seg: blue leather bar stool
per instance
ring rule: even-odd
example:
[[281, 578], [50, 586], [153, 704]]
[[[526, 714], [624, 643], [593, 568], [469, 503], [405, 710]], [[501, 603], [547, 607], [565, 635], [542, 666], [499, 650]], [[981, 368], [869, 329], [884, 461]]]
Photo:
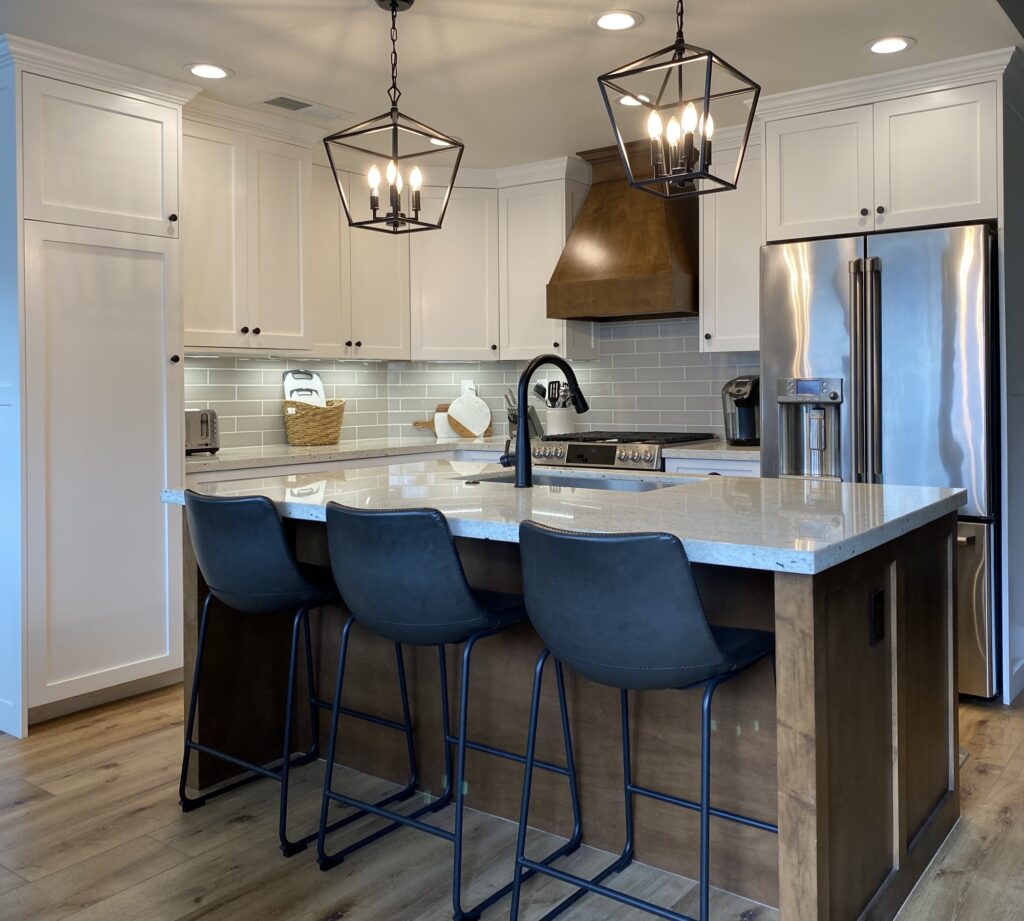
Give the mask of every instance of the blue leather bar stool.
[[[629, 866], [634, 856], [634, 796], [642, 796], [700, 812], [700, 921], [709, 921], [709, 829], [712, 816], [777, 834], [776, 825], [711, 806], [711, 706], [715, 689], [774, 652], [774, 634], [766, 631], [710, 626], [683, 545], [675, 536], [660, 533], [596, 534], [562, 531], [527, 521], [519, 528], [525, 602], [529, 618], [546, 645], [536, 664], [510, 921], [518, 920], [521, 886], [527, 872], [541, 872], [578, 888], [544, 916], [544, 921], [556, 917], [585, 894], [595, 893], [670, 921], [696, 920], [604, 885], [603, 880]], [[525, 847], [537, 730], [538, 704], [546, 660], [553, 655], [558, 668], [563, 663], [587, 679], [619, 689], [624, 777], [626, 843], [618, 859], [594, 877], [588, 880], [526, 858]], [[632, 777], [628, 707], [629, 690], [684, 689], [703, 685], [699, 803], [636, 785]]]
[[[213, 798], [261, 777], [280, 782], [279, 833], [282, 850], [287, 857], [301, 850], [316, 837], [316, 831], [294, 842], [287, 837], [288, 786], [291, 768], [312, 762], [319, 754], [319, 723], [308, 611], [338, 599], [328, 570], [300, 564], [293, 554], [281, 520], [271, 500], [265, 497], [212, 497], [185, 490], [185, 508], [198, 566], [209, 588], [202, 610], [192, 688], [187, 719], [179, 793], [183, 812], [198, 808]], [[289, 616], [293, 619], [280, 767], [275, 768], [250, 762], [192, 740], [201, 682], [203, 657], [211, 604], [214, 598], [237, 611], [255, 617]], [[196, 750], [250, 771], [251, 775], [194, 799], [185, 793], [191, 751]], [[312, 734], [310, 749], [293, 758], [292, 735], [300, 632], [303, 637]], [[251, 667], [251, 662], [238, 662], [239, 669]]]
[[[350, 854], [404, 825], [453, 843], [452, 906], [455, 921], [479, 918], [483, 911], [512, 890], [512, 858], [509, 854], [509, 883], [469, 909], [462, 906], [462, 873], [465, 764], [467, 749], [526, 764], [524, 755], [469, 740], [467, 733], [471, 655], [477, 643], [525, 620], [522, 596], [471, 589], [467, 580], [446, 518], [436, 509], [388, 510], [355, 509], [331, 503], [327, 507], [327, 527], [331, 567], [342, 598], [352, 615], [343, 628], [333, 703], [332, 729], [328, 746], [318, 848], [320, 868], [328, 870]], [[341, 705], [351, 627], [356, 622], [396, 644], [437, 647], [446, 781], [439, 799], [409, 814], [402, 815], [333, 790], [333, 773], [338, 737], [338, 716], [347, 711]], [[334, 801], [358, 810], [357, 815], [368, 814], [388, 819], [389, 824], [331, 855], [326, 848], [328, 808]], [[541, 861], [543, 865], [575, 850], [580, 844], [579, 806], [562, 669], [556, 674], [562, 728], [567, 757], [565, 766], [533, 760], [534, 765], [567, 777], [575, 821], [570, 840]], [[457, 734], [451, 733], [445, 646], [463, 644]], [[454, 805], [454, 831], [427, 824], [422, 817]], [[451, 747], [457, 749], [453, 766]]]

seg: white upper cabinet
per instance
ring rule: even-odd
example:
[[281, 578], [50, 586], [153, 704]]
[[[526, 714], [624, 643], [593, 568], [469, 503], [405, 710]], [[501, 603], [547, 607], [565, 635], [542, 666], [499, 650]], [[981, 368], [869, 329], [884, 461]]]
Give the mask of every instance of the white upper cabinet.
[[304, 349], [312, 345], [304, 308], [306, 261], [310, 245], [311, 155], [309, 150], [263, 137], [251, 137], [248, 144], [247, 212], [248, 234], [248, 295], [252, 345], [259, 348]]
[[[314, 354], [337, 358], [353, 356], [351, 303], [350, 230], [342, 209], [336, 181], [327, 167], [314, 164], [312, 178], [312, 233], [306, 303], [312, 326]], [[339, 179], [347, 189], [349, 174], [340, 171]]]
[[[486, 360], [499, 358], [498, 217], [498, 192], [492, 189], [454, 188], [441, 231], [412, 234], [410, 241], [410, 274], [412, 359], [417, 360]], [[423, 199], [439, 200], [445, 191], [440, 188], [423, 188]]]
[[179, 109], [26, 73], [22, 79], [24, 146], [24, 217], [33, 220], [169, 237], [177, 237]]
[[771, 121], [766, 124], [766, 215], [768, 240], [797, 239], [818, 236], [862, 233], [873, 229], [873, 123], [871, 105]]
[[767, 120], [765, 130], [766, 232], [767, 240], [786, 240], [991, 219], [998, 215], [998, 89], [995, 80], [971, 85], [916, 94], [817, 114]]
[[[409, 236], [388, 234], [363, 230], [352, 230], [350, 247], [352, 271], [351, 286], [353, 357], [388, 360], [408, 360], [410, 356]], [[350, 177], [350, 182], [356, 182], [360, 177]]]
[[246, 347], [249, 336], [241, 331], [248, 326], [246, 186], [247, 140], [244, 134], [185, 120], [183, 130], [182, 197], [185, 218], [182, 235], [183, 301], [186, 346], [209, 347]]
[[564, 180], [549, 180], [501, 189], [499, 193], [499, 215], [501, 242], [499, 263], [501, 323], [500, 358], [505, 359], [529, 359], [544, 353], [554, 353], [570, 358], [597, 357], [597, 342], [593, 323], [549, 319], [547, 315], [546, 287], [556, 265], [583, 196], [575, 193], [578, 183]]
[[995, 218], [998, 210], [997, 85], [992, 82], [879, 103], [874, 106], [875, 167], [875, 229], [890, 229]]
[[[759, 346], [759, 306], [760, 248], [764, 241], [762, 229], [762, 168], [760, 144], [751, 143], [747, 150], [736, 190], [700, 196], [700, 346], [704, 352], [757, 350]], [[727, 167], [725, 175], [732, 175], [739, 153], [739, 139], [726, 141], [724, 136], [715, 140], [715, 157], [720, 167]]]

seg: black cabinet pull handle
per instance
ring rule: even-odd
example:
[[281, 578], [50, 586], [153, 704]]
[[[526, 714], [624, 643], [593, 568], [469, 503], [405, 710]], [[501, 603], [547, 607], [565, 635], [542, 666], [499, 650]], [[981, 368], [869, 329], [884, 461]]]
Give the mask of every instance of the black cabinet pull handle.
[[175, 363], [175, 364], [180, 362], [180, 355], [176, 354], [175, 354], [170, 357], [170, 359], [171, 363]]
[[353, 345], [353, 341], [351, 339], [349, 340], [348, 340], [344, 343], [346, 347], [350, 347]]
[[176, 213], [172, 213], [171, 215], [170, 213], [168, 220], [173, 223], [176, 223], [178, 220], [178, 216]]
[[707, 332], [703, 335], [705, 340], [710, 340], [712, 337], [711, 333]]
[[355, 343], [355, 346], [358, 347], [362, 347], [362, 342], [361, 340], [357, 340]]
[[884, 214], [885, 212], [885, 207], [880, 205], [876, 208], [877, 213], [880, 214]]
[[240, 331], [243, 334], [248, 334], [250, 330], [248, 326], [243, 326]]
[[498, 348], [497, 344], [492, 344], [490, 347], [492, 351], [496, 351]]
[[254, 327], [252, 331], [253, 335], [260, 335], [261, 331], [262, 330], [258, 327]]
[[870, 210], [866, 208], [862, 208], [860, 211], [861, 216], [868, 216]]
[[556, 349], [560, 347], [560, 343], [556, 341], [557, 342], [553, 342], [553, 347], [556, 348]]

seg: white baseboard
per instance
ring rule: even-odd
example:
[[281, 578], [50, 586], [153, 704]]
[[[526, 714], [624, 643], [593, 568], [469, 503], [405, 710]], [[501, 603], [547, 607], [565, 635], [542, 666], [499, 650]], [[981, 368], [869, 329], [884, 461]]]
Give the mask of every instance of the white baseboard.
[[30, 708], [28, 712], [29, 726], [90, 708], [180, 683], [183, 679], [183, 670], [179, 669], [140, 679], [70, 698]]

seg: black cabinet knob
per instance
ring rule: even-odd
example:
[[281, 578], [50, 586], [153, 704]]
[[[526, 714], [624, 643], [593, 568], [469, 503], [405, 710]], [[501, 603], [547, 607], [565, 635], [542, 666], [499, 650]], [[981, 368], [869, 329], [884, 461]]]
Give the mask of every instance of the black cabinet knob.
[[703, 335], [705, 340], [710, 340], [712, 337], [711, 333], [707, 332]]
[[869, 209], [863, 207], [860, 211], [861, 216], [868, 216], [869, 214]]
[[353, 345], [353, 341], [350, 339], [345, 342], [345, 346], [347, 347], [351, 347]]
[[877, 213], [880, 214], [884, 214], [885, 212], [885, 207], [880, 205], [876, 208]]
[[360, 340], [356, 340], [355, 345], [357, 347], [362, 347], [362, 341]]
[[170, 357], [171, 364], [172, 363], [179, 363], [181, 359], [179, 354], [175, 354]]
[[243, 326], [240, 331], [243, 334], [248, 334], [250, 330], [248, 326]]
[[560, 347], [560, 343], [556, 341], [557, 342], [553, 342], [553, 347], [556, 348], [556, 349]]
[[492, 351], [496, 351], [498, 348], [497, 344], [492, 344], [490, 347]]
[[173, 213], [169, 215], [168, 220], [173, 223], [176, 223], [178, 220], [178, 215], [175, 213]]
[[260, 335], [261, 331], [262, 330], [258, 327], [254, 327], [252, 330], [253, 335]]

